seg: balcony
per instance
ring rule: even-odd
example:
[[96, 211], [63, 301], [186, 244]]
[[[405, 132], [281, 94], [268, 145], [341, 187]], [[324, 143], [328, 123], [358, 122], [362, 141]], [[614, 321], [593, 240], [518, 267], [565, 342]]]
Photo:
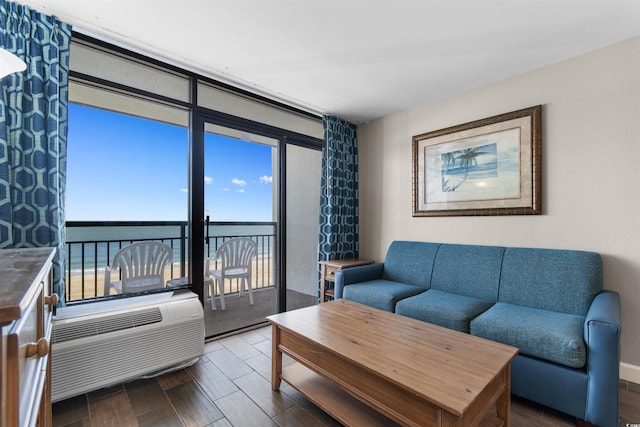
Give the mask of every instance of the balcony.
[[[187, 222], [67, 222], [65, 302], [69, 304], [84, 303], [104, 299], [104, 271], [120, 248], [135, 242], [149, 240], [163, 242], [173, 249], [174, 261], [165, 273], [165, 280], [186, 277], [188, 269], [188, 248]], [[206, 300], [204, 305], [207, 336], [218, 335], [258, 323], [263, 321], [265, 316], [277, 312], [277, 290], [275, 282], [275, 222], [210, 222], [209, 227], [209, 244], [205, 248], [206, 257], [213, 256], [220, 243], [233, 237], [249, 237], [258, 243], [258, 255], [255, 261], [253, 283], [255, 304], [250, 307], [247, 294], [240, 295], [238, 291], [239, 284], [234, 281], [225, 281], [225, 297], [227, 309], [222, 311], [218, 302], [216, 311], [212, 310], [210, 300]], [[287, 291], [287, 309], [311, 305], [317, 303], [317, 296]], [[203, 290], [208, 295], [208, 287]]]

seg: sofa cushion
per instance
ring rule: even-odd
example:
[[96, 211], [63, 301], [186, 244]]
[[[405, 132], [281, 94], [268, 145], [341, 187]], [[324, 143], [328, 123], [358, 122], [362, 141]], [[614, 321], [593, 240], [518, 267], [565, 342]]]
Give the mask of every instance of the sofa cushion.
[[442, 244], [436, 256], [431, 283], [431, 289], [463, 295], [493, 302], [497, 302], [501, 265], [505, 247], [453, 244]]
[[580, 368], [584, 366], [586, 361], [586, 346], [583, 338], [584, 316], [561, 313], [503, 303], [499, 302], [470, 322], [470, 334], [518, 347], [522, 354], [536, 357], [574, 368]]
[[504, 256], [498, 301], [507, 303], [558, 312], [585, 316], [594, 298], [602, 289], [602, 262], [601, 257], [598, 253], [570, 250], [515, 248], [506, 248]]
[[435, 290], [429, 290], [420, 294], [399, 301], [396, 305], [396, 313], [402, 315], [466, 333], [469, 333], [469, 325], [471, 320], [492, 306], [492, 302], [484, 301], [476, 298]]
[[391, 312], [394, 312], [396, 304], [399, 300], [422, 293], [425, 289], [414, 285], [379, 279], [349, 285], [344, 287], [343, 294], [343, 298], [349, 300]]
[[427, 289], [430, 287], [430, 283], [434, 261], [440, 244], [437, 243], [399, 241], [393, 241], [388, 250], [384, 264], [383, 279], [418, 286]]

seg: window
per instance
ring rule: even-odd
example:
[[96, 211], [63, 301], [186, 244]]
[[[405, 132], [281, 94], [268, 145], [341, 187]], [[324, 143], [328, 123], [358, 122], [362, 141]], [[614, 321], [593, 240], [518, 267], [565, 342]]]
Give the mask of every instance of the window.
[[[211, 254], [211, 248], [201, 244], [205, 239], [203, 222], [208, 215], [211, 222], [249, 222], [267, 226], [255, 239], [272, 239], [259, 242], [262, 258], [270, 261], [264, 284], [277, 292], [275, 311], [284, 310], [289, 277], [297, 283], [292, 289], [312, 303], [316, 302], [317, 262], [317, 215], [313, 208], [318, 205], [319, 177], [322, 124], [320, 118], [229, 87], [180, 69], [74, 34], [71, 53], [71, 64], [67, 200], [68, 296], [77, 302], [104, 296], [104, 270], [120, 247], [141, 240], [158, 240], [170, 245], [174, 262], [164, 276], [187, 284], [204, 299], [209, 297], [203, 273], [204, 257]], [[297, 266], [291, 273], [287, 273], [287, 249], [289, 244], [299, 256], [291, 258]], [[296, 224], [293, 234], [286, 236], [287, 224]], [[220, 237], [224, 239], [238, 234], [237, 230]], [[288, 187], [292, 198], [286, 204]]]

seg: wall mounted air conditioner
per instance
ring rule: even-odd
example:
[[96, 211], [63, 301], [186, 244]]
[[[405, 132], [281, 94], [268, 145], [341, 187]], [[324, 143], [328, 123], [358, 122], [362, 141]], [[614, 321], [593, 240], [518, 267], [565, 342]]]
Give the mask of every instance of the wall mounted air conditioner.
[[194, 293], [183, 291], [93, 303], [59, 309], [52, 324], [52, 398], [54, 402], [140, 377], [180, 368], [192, 364], [204, 353], [204, 322], [202, 305]]

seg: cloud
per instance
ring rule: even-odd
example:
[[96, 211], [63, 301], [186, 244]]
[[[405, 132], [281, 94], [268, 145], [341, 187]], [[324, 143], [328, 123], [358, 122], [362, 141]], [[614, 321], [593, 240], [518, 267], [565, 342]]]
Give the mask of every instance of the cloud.
[[272, 176], [265, 176], [267, 175], [259, 177], [259, 182], [262, 183], [272, 183]]
[[243, 189], [239, 189], [234, 191], [237, 191], [235, 192], [241, 193], [245, 193], [245, 190]]
[[218, 189], [221, 191], [231, 191], [231, 189], [227, 187], [222, 187]]
[[232, 181], [232, 183], [236, 185], [241, 186], [241, 187], [246, 185], [248, 183], [245, 181], [237, 178], [233, 178]]
[[179, 190], [182, 192], [187, 193], [189, 192], [188, 188], [183, 188]]
[[213, 178], [211, 177], [205, 176], [204, 179], [204, 183], [207, 184], [211, 184], [213, 182]]

